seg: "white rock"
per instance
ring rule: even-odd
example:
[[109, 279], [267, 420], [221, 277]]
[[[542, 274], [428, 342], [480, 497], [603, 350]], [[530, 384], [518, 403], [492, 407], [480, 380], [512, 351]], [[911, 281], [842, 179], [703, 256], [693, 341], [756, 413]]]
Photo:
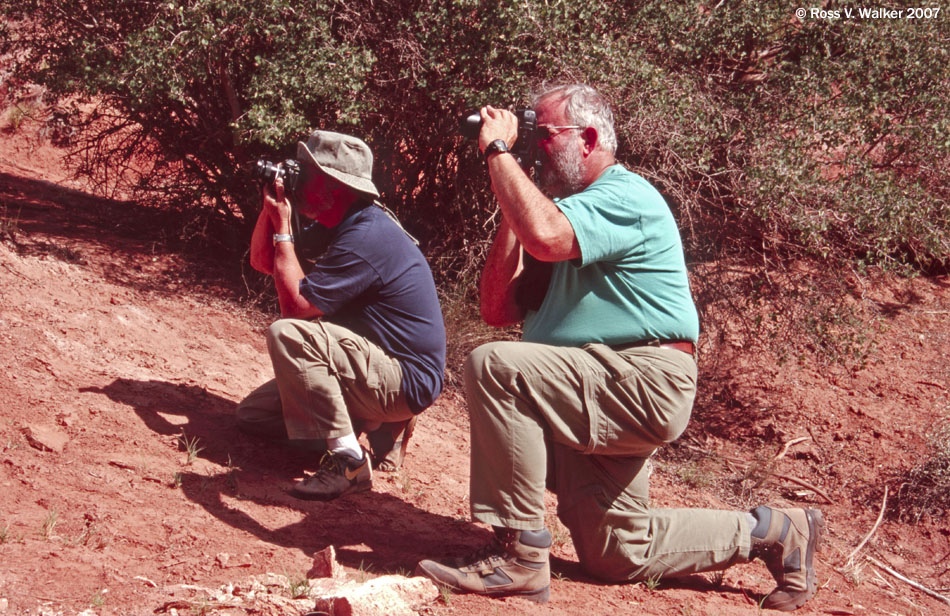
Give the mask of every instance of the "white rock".
[[418, 608], [436, 599], [439, 595], [438, 589], [431, 580], [421, 577], [406, 578], [402, 576], [390, 575], [376, 578], [361, 584], [351, 582], [340, 584], [335, 590], [316, 599], [315, 607], [316, 611], [323, 611], [332, 616], [416, 616]]

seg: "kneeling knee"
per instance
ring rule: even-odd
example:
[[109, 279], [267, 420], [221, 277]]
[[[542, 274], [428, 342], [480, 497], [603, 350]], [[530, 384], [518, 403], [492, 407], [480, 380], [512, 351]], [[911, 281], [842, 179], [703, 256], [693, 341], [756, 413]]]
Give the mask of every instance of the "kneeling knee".
[[272, 323], [268, 328], [266, 335], [266, 342], [269, 353], [272, 359], [282, 356], [299, 356], [303, 351], [304, 347], [313, 347], [314, 352], [321, 354], [321, 345], [309, 344], [310, 335], [304, 328], [308, 322], [294, 319], [281, 319]]
[[491, 374], [494, 368], [502, 363], [498, 353], [498, 348], [506, 343], [503, 342], [492, 342], [480, 346], [470, 352], [465, 362], [463, 370], [464, 377], [466, 384], [479, 382]]

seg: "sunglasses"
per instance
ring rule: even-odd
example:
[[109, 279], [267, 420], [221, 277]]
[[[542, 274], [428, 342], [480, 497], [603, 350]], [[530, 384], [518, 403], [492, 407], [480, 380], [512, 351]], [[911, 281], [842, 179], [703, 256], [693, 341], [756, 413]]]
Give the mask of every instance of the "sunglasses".
[[536, 130], [537, 138], [542, 141], [546, 141], [567, 130], [578, 129], [583, 129], [583, 126], [573, 125], [554, 126], [538, 125]]

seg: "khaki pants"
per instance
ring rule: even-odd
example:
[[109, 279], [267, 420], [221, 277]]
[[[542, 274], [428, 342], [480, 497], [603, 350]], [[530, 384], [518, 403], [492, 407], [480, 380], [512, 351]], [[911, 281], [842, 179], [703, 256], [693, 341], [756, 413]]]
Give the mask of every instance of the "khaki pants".
[[341, 326], [319, 320], [281, 319], [272, 324], [267, 332], [267, 346], [274, 368], [275, 378], [256, 389], [239, 404], [236, 411], [237, 421], [244, 430], [273, 438], [289, 438], [293, 440], [314, 440], [340, 437], [354, 432], [353, 419], [373, 424], [408, 420], [413, 416], [401, 391], [402, 370], [398, 360], [390, 357], [379, 346]]
[[473, 518], [487, 524], [531, 531], [544, 527], [544, 491], [547, 483], [558, 495], [558, 515], [570, 532], [582, 566], [593, 576], [610, 581], [671, 577], [724, 568], [749, 559], [750, 531], [746, 513], [695, 509], [650, 509], [646, 458], [658, 447], [676, 439], [687, 426], [696, 389], [696, 366], [692, 357], [675, 349], [643, 346], [616, 351], [607, 346], [561, 347], [521, 342], [496, 342], [479, 347], [469, 356], [465, 368], [466, 393], [471, 417], [471, 497]]

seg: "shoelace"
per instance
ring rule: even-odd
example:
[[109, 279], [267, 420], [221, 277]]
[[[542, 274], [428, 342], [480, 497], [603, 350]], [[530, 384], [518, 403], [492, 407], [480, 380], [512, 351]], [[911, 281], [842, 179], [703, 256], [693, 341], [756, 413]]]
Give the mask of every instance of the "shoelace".
[[318, 471], [326, 471], [330, 473], [341, 474], [345, 463], [341, 456], [335, 455], [332, 451], [327, 451], [322, 456], [318, 465], [319, 469]]
[[472, 569], [474, 571], [492, 571], [497, 567], [505, 563], [507, 559], [507, 548], [505, 544], [495, 536], [492, 541], [480, 548], [463, 561], [465, 563], [463, 567]]

